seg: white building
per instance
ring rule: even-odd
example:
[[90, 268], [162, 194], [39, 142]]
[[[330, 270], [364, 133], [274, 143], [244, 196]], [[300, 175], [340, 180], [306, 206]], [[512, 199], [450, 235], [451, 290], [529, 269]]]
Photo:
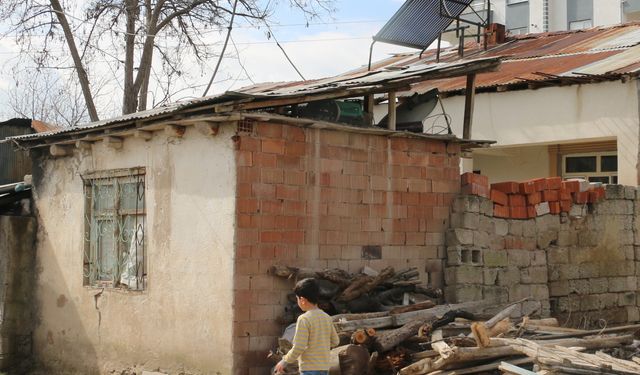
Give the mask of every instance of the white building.
[[[508, 32], [513, 34], [536, 33], [583, 29], [595, 26], [602, 26], [640, 20], [640, 0], [491, 0], [492, 22], [504, 24]], [[487, 0], [474, 0], [471, 7], [480, 15], [486, 18]], [[468, 10], [463, 13], [462, 19], [477, 20], [478, 16], [472, 11]]]

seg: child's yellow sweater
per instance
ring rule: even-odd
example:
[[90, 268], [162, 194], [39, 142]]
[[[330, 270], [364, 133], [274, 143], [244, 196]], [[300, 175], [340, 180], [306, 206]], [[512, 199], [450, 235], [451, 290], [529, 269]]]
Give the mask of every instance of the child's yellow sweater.
[[299, 357], [299, 371], [328, 371], [330, 367], [330, 348], [339, 344], [339, 339], [332, 322], [332, 318], [320, 309], [312, 309], [299, 316], [296, 327], [296, 332], [294, 337], [292, 349], [285, 355], [284, 360], [288, 363], [294, 363]]

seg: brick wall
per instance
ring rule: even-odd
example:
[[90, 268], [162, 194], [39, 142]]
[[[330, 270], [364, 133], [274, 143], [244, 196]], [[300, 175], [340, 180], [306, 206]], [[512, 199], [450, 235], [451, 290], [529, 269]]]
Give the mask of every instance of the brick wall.
[[[459, 191], [459, 145], [432, 140], [382, 136], [331, 130], [308, 129], [272, 123], [256, 123], [251, 134], [241, 133], [236, 137], [237, 155], [237, 208], [234, 340], [236, 374], [266, 374], [271, 363], [266, 360], [267, 351], [273, 347], [284, 326], [277, 319], [283, 315], [286, 296], [291, 290], [291, 284], [266, 274], [273, 263], [320, 269], [335, 267], [357, 272], [364, 264], [379, 270], [387, 265], [397, 268], [418, 267], [423, 281], [439, 287], [443, 283], [444, 234], [449, 225], [450, 204]], [[381, 259], [363, 259], [363, 246], [380, 246]]]
[[451, 227], [447, 233], [447, 250], [445, 299], [450, 302], [484, 299], [494, 299], [500, 302], [516, 301], [526, 297], [532, 297], [524, 306], [523, 315], [535, 312], [542, 315], [552, 315], [572, 326], [598, 326], [603, 318], [608, 324], [640, 321], [637, 295], [638, 277], [640, 273], [640, 234], [637, 217], [640, 212], [640, 201], [635, 187], [608, 185], [606, 192], [606, 200], [586, 205], [574, 204], [569, 213], [549, 214], [526, 220], [494, 218], [492, 201], [482, 197], [468, 195], [457, 197], [452, 206]]

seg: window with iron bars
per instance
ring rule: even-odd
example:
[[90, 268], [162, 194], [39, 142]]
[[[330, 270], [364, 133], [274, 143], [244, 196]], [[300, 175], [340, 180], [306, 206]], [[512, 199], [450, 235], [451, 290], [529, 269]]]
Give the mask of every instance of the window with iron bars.
[[101, 171], [83, 175], [85, 203], [84, 273], [84, 285], [88, 286], [137, 290], [144, 290], [146, 282], [145, 245], [146, 218], [145, 203], [145, 168], [137, 168]]

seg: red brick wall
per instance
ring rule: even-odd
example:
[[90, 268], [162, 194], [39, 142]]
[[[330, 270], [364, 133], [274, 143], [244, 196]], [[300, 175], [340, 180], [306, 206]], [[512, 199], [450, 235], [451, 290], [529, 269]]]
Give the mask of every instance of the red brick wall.
[[[357, 272], [364, 264], [379, 270], [387, 265], [398, 269], [417, 266], [424, 281], [436, 286], [442, 285], [442, 260], [445, 256], [444, 233], [448, 225], [450, 206], [454, 196], [459, 192], [459, 145], [431, 140], [380, 136], [329, 130], [309, 129], [272, 123], [256, 123], [252, 134], [240, 133], [237, 138], [237, 214], [234, 311], [234, 351], [236, 374], [266, 374], [271, 363], [266, 360], [267, 351], [274, 347], [283, 327], [277, 318], [282, 315], [287, 293], [291, 291], [292, 283], [267, 275], [267, 270], [273, 263], [322, 269], [336, 267]], [[377, 245], [382, 247], [382, 260], [362, 260], [362, 246]]]

